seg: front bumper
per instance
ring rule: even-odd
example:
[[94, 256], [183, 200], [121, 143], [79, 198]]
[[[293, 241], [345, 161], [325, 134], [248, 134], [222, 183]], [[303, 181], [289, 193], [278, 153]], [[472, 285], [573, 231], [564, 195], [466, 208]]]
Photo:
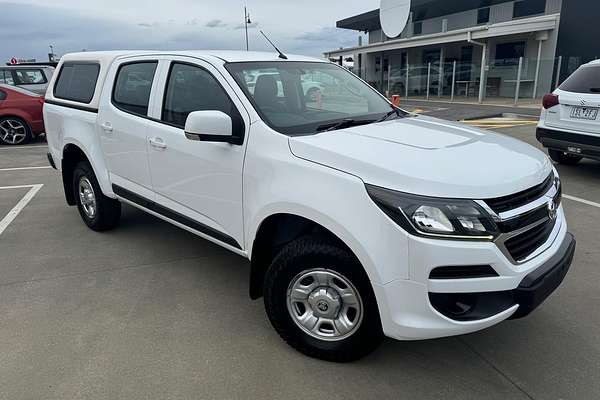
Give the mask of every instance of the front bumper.
[[[409, 238], [409, 249], [410, 279], [396, 280], [386, 284], [374, 285], [384, 331], [387, 336], [402, 340], [413, 340], [435, 338], [469, 333], [490, 327], [507, 319], [524, 317], [540, 305], [561, 283], [569, 269], [575, 249], [575, 238], [568, 233], [562, 206], [559, 210], [555, 229], [545, 244], [546, 250], [536, 257], [522, 264], [515, 264], [508, 260], [494, 243], [471, 243], [435, 240], [413, 237]], [[469, 266], [489, 265], [497, 272], [497, 276], [456, 279], [431, 279], [430, 273], [434, 268], [442, 266]], [[467, 304], [463, 312], [456, 312], [456, 304], [460, 306]], [[444, 308], [444, 301], [453, 307]]]
[[562, 131], [538, 127], [536, 133], [536, 138], [544, 147], [588, 158], [596, 159], [600, 160], [600, 136]]

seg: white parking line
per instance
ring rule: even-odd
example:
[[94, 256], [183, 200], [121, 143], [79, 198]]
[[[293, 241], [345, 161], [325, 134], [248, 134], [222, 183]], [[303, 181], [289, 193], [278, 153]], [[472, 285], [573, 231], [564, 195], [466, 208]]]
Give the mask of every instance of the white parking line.
[[563, 197], [564, 198], [574, 201], [591, 206], [598, 208], [600, 208], [600, 203], [598, 203], [583, 199], [577, 197], [564, 194]]
[[11, 171], [28, 170], [47, 169], [53, 168], [49, 166], [38, 166], [36, 167], [24, 167], [6, 168], [0, 169], [0, 172], [7, 171]]
[[5, 146], [0, 147], [0, 151], [3, 150], [15, 150], [22, 149], [41, 148], [48, 148], [48, 146], [46, 145], [32, 145], [30, 146], [11, 146], [3, 147]]
[[43, 186], [43, 184], [38, 184], [34, 185], [10, 186], [0, 187], [0, 190], [7, 189], [12, 189], [31, 188], [20, 201], [9, 212], [0, 222], [0, 236], [9, 225], [19, 214], [27, 205], [33, 198]]

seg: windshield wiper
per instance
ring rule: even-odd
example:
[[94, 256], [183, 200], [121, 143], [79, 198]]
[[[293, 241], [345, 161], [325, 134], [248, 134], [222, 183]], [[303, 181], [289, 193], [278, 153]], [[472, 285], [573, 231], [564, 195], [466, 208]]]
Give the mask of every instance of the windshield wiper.
[[383, 122], [387, 120], [390, 117], [395, 114], [398, 117], [396, 118], [400, 118], [404, 116], [400, 110], [394, 106], [390, 106], [392, 107], [392, 110], [387, 113], [380, 119], [376, 122]]
[[325, 132], [357, 126], [365, 125], [377, 122], [377, 120], [362, 120], [348, 119], [344, 119], [344, 120], [337, 122], [325, 124], [318, 126], [316, 130], [318, 132]]

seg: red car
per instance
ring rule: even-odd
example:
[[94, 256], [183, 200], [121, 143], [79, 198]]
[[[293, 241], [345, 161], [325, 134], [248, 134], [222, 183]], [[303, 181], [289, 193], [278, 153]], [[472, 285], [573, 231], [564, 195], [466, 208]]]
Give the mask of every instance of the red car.
[[45, 131], [42, 112], [44, 101], [44, 97], [20, 88], [0, 84], [0, 144], [16, 145], [26, 143]]

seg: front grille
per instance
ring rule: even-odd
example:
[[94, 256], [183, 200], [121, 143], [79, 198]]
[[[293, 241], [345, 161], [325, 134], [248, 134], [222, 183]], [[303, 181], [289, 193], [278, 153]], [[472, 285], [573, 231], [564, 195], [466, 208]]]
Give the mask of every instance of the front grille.
[[529, 189], [510, 195], [492, 199], [484, 200], [492, 210], [498, 214], [507, 211], [523, 206], [539, 198], [549, 191], [554, 182], [554, 174], [552, 173], [545, 181], [538, 185]]
[[503, 244], [514, 260], [521, 261], [525, 259], [533, 253], [548, 240], [554, 228], [556, 220], [552, 219], [546, 219], [548, 220], [535, 227], [509, 239]]

